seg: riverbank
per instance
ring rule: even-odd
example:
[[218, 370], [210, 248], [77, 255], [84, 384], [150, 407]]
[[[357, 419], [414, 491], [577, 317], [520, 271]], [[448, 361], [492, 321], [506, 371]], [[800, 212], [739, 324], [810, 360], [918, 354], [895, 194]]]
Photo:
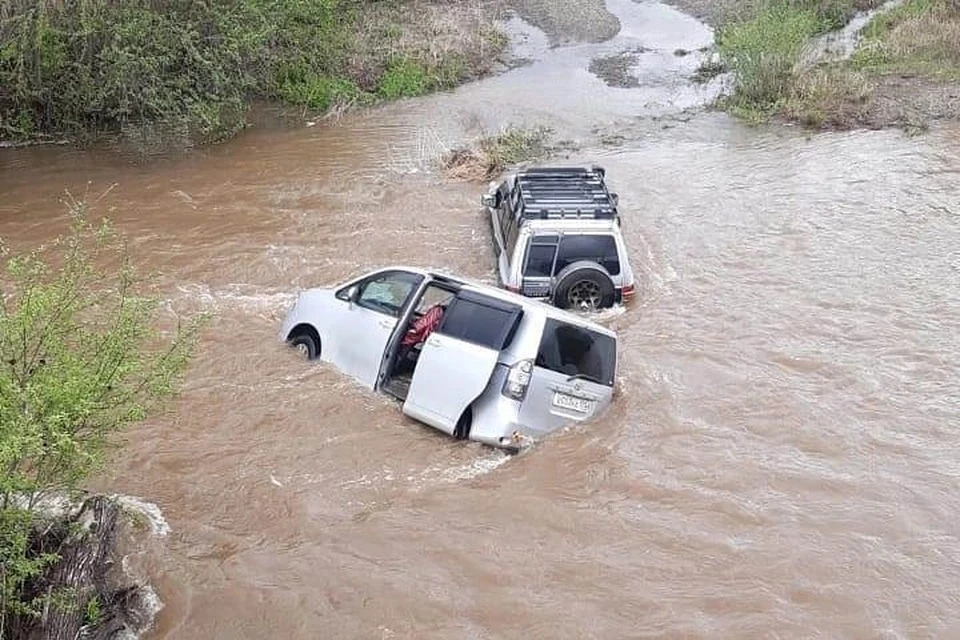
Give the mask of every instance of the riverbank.
[[[674, 4], [717, 27], [717, 47], [725, 68], [733, 72], [738, 87], [720, 105], [735, 115], [754, 122], [776, 119], [796, 122], [812, 128], [833, 129], [898, 127], [912, 131], [925, 129], [933, 121], [960, 119], [960, 4], [954, 0], [909, 0], [882, 5], [878, 0], [851, 0], [839, 3], [806, 2], [787, 5], [774, 1], [757, 5], [739, 0], [677, 0]], [[859, 32], [839, 33], [839, 40], [850, 39], [850, 51], [832, 52], [826, 34], [844, 27], [863, 27]], [[874, 17], [862, 25], [854, 24], [869, 10], [876, 10]]]
[[449, 2], [434, 0], [309, 0], [294, 4], [263, 0], [239, 0], [216, 7], [154, 3], [142, 7], [118, 3], [12, 3], [0, 24], [0, 40], [8, 44], [0, 50], [0, 139], [8, 144], [70, 140], [83, 142], [111, 135], [142, 149], [157, 145], [189, 146], [223, 140], [246, 126], [245, 115], [252, 100], [267, 100], [294, 107], [304, 114], [335, 113], [351, 107], [443, 90], [492, 72], [508, 42], [498, 27], [501, 10], [500, 0], [468, 0]]
[[52, 498], [33, 510], [28, 539], [31, 559], [38, 560], [38, 568], [17, 585], [16, 591], [4, 595], [17, 597], [22, 607], [5, 602], [0, 619], [0, 637], [16, 640], [106, 640], [116, 638], [136, 638], [149, 629], [162, 605], [151, 587], [129, 573], [125, 553], [128, 548], [139, 546], [147, 528], [153, 533], [159, 533], [142, 509], [148, 505], [130, 499], [115, 496], [91, 495], [78, 502], [62, 496]]

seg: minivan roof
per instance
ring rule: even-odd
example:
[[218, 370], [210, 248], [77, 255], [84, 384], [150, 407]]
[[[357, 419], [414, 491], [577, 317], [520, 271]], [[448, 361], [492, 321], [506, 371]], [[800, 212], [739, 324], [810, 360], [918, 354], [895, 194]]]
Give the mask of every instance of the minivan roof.
[[377, 269], [369, 273], [390, 270], [399, 270], [412, 272], [442, 281], [447, 281], [473, 291], [519, 305], [527, 309], [535, 309], [548, 317], [558, 319], [568, 323], [582, 326], [616, 339], [616, 333], [608, 328], [569, 312], [528, 297], [470, 279], [449, 274], [440, 270], [415, 267], [404, 265], [389, 265]]

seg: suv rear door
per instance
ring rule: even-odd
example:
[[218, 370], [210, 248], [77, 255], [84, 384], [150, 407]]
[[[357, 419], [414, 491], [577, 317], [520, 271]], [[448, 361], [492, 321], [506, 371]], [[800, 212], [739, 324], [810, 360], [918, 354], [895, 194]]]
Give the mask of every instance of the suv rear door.
[[539, 233], [530, 237], [526, 250], [522, 271], [522, 293], [529, 297], [548, 297], [553, 286], [553, 278], [568, 265], [581, 260], [596, 262], [604, 267], [610, 275], [616, 286], [620, 281], [621, 269], [618, 248], [614, 236], [609, 233]]
[[570, 420], [582, 421], [590, 418], [607, 406], [611, 400], [616, 371], [617, 353], [616, 338], [580, 325], [549, 317], [545, 324], [526, 397], [521, 407], [520, 422], [533, 428], [548, 430]]
[[484, 392], [496, 367], [500, 352], [510, 341], [519, 322], [522, 311], [521, 306], [470, 291], [460, 291], [450, 304], [439, 326], [426, 341], [420, 354], [403, 408], [403, 413], [449, 433], [453, 433], [459, 418], [470, 404]]

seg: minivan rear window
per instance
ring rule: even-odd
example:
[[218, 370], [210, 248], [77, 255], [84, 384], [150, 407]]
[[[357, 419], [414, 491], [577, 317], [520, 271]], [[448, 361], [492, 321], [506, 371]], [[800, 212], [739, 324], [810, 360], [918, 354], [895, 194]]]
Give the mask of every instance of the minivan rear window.
[[448, 308], [437, 331], [442, 334], [496, 350], [504, 349], [511, 340], [520, 315], [519, 307], [505, 304], [479, 296], [472, 296], [467, 293], [461, 293]]
[[612, 337], [575, 325], [549, 318], [546, 323], [535, 363], [536, 366], [571, 377], [576, 377], [608, 386], [613, 386], [616, 363], [616, 341]]

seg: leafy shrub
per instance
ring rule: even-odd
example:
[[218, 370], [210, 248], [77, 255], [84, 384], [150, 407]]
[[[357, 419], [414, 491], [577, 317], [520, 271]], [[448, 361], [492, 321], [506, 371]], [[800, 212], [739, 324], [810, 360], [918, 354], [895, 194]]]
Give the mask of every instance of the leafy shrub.
[[173, 334], [161, 334], [155, 326], [160, 308], [158, 300], [141, 294], [136, 275], [119, 238], [108, 225], [94, 226], [87, 221], [82, 204], [74, 203], [71, 231], [46, 247], [18, 255], [3, 250], [4, 270], [0, 277], [5, 295], [0, 306], [0, 466], [5, 471], [0, 477], [0, 638], [8, 616], [33, 615], [47, 603], [20, 600], [23, 587], [56, 558], [36, 550], [31, 544], [36, 506], [47, 496], [75, 490], [90, 473], [99, 468], [115, 437], [127, 426], [155, 412], [175, 392], [194, 345], [202, 318], [177, 326]]
[[423, 95], [433, 89], [437, 84], [437, 80], [429, 76], [426, 70], [421, 64], [406, 58], [397, 58], [389, 64], [379, 82], [378, 92], [385, 98], [390, 99]]

